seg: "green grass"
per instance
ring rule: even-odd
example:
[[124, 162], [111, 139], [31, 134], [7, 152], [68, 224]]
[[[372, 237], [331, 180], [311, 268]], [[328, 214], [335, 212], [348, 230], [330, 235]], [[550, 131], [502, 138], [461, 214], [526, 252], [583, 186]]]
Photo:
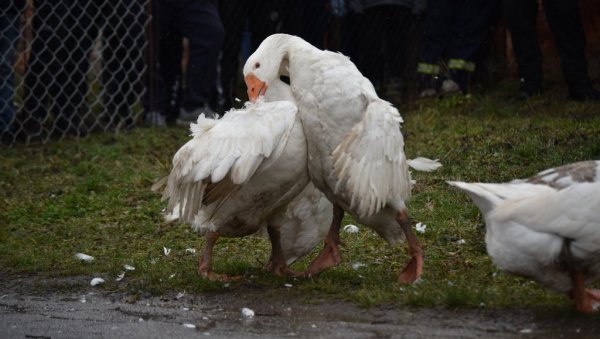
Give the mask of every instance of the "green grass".
[[[500, 182], [529, 176], [545, 168], [580, 160], [600, 158], [600, 108], [598, 104], [565, 101], [564, 87], [554, 86], [542, 96], [526, 102], [509, 101], [513, 86], [502, 85], [487, 94], [416, 102], [401, 108], [407, 155], [411, 158], [421, 156], [441, 159], [444, 167], [433, 173], [415, 173], [416, 185], [409, 209], [413, 219], [427, 224], [426, 232], [418, 235], [424, 248], [425, 264], [422, 281], [412, 286], [398, 286], [395, 279], [408, 258], [403, 247], [392, 248], [364, 226], [358, 234], [343, 234], [343, 264], [311, 279], [276, 278], [262, 269], [270, 253], [267, 239], [252, 237], [219, 240], [215, 250], [215, 271], [245, 275], [244, 281], [227, 284], [205, 281], [196, 274], [197, 254], [186, 253], [185, 248], [202, 249], [203, 239], [184, 224], [162, 222], [161, 211], [164, 205], [150, 187], [155, 180], [167, 174], [173, 153], [188, 139], [188, 132], [181, 128], [158, 129], [140, 128], [124, 134], [99, 134], [82, 140], [70, 139], [45, 145], [22, 146], [0, 150], [0, 272], [45, 276], [103, 276], [109, 278], [104, 288], [152, 293], [159, 295], [181, 292], [198, 293], [227, 290], [238, 285], [258, 286], [271, 293], [294, 293], [308, 298], [341, 298], [367, 305], [391, 303], [398, 305], [460, 307], [537, 307], [564, 308], [568, 303], [566, 298], [544, 289], [526, 279], [511, 276], [497, 271], [485, 251], [483, 221], [476, 208], [465, 195], [446, 185], [445, 180]], [[136, 266], [121, 283], [112, 281], [124, 264]], [[93, 263], [84, 263], [73, 258], [77, 251], [97, 257]], [[311, 255], [294, 266], [300, 271], [317, 254], [315, 250]], [[169, 256], [163, 255], [163, 246], [173, 249]], [[358, 262], [367, 265], [356, 270], [351, 265]], [[293, 284], [291, 289], [284, 287], [285, 282]], [[460, 238], [466, 241], [461, 245], [456, 243]], [[347, 216], [344, 223], [354, 223]]]

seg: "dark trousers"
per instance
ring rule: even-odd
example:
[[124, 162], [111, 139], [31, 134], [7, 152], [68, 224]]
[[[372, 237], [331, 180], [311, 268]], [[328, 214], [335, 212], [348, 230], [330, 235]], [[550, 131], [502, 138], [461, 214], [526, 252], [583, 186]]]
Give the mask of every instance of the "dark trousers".
[[267, 36], [277, 32], [277, 28], [281, 20], [276, 0], [269, 0], [263, 1], [259, 4], [246, 0], [223, 0], [219, 2], [219, 11], [224, 28], [225, 34], [220, 64], [221, 70], [221, 82], [223, 89], [223, 95], [224, 99], [223, 108], [225, 112], [234, 106], [234, 93], [239, 81], [240, 50], [244, 32], [247, 28], [251, 35], [251, 51], [253, 52]]
[[15, 111], [13, 103], [14, 99], [14, 75], [13, 68], [15, 56], [15, 48], [19, 35], [19, 12], [15, 10], [9, 11], [0, 16], [0, 136], [4, 132], [8, 132], [15, 116]]
[[147, 19], [146, 10], [143, 6], [145, 0], [112, 0], [102, 2], [102, 15], [97, 22], [96, 29], [102, 28], [104, 47], [102, 56], [103, 60], [102, 79], [104, 108], [108, 116], [112, 116], [111, 122], [115, 124], [124, 119], [127, 126], [133, 124], [132, 107], [140, 98], [143, 91], [142, 75], [144, 68], [144, 44], [145, 40], [144, 31]]
[[491, 16], [498, 3], [493, 0], [428, 0], [423, 44], [421, 51], [421, 59], [423, 63], [434, 64], [440, 59], [461, 59], [470, 61], [478, 50], [487, 34]]
[[103, 32], [103, 58], [102, 80], [104, 109], [109, 117], [131, 118], [131, 106], [135, 103], [142, 91], [139, 80], [143, 67], [143, 27], [145, 23], [145, 15], [140, 0], [85, 1], [65, 0], [44, 1], [40, 0], [34, 3], [33, 29], [34, 33], [28, 70], [25, 78], [24, 115], [21, 119], [33, 135], [39, 132], [50, 115], [54, 117], [54, 129], [59, 133], [83, 133], [96, 124], [95, 119], [87, 126], [84, 118], [90, 111], [85, 102], [89, 87], [86, 79], [90, 65], [89, 60], [93, 42], [101, 31]]
[[181, 61], [182, 37], [186, 37], [189, 41], [189, 58], [184, 81], [185, 85], [181, 100], [182, 107], [188, 111], [192, 111], [210, 102], [214, 94], [217, 82], [218, 57], [223, 43], [224, 31], [216, 6], [210, 1], [186, 0], [158, 0], [152, 2], [152, 10], [153, 16], [152, 33], [157, 37], [153, 40], [157, 44], [150, 47], [148, 71], [148, 87], [146, 105], [146, 111], [158, 111], [164, 114], [169, 111], [170, 101], [173, 95], [173, 87], [181, 73]]
[[383, 5], [366, 9], [362, 14], [358, 14], [356, 19], [360, 22], [360, 29], [356, 30], [356, 48], [353, 56], [356, 62], [357, 67], [377, 88], [382, 84], [385, 71], [387, 69], [392, 80], [401, 82], [407, 63], [407, 52], [406, 48], [412, 19], [410, 8], [396, 5]]
[[[566, 80], [570, 85], [587, 79], [587, 63], [585, 55], [585, 35], [581, 21], [578, 0], [544, 0], [544, 9], [549, 25], [554, 37], [556, 48], [560, 57], [562, 70]], [[538, 13], [538, 6], [535, 0], [503, 0], [503, 8], [506, 22], [511, 34], [514, 52], [518, 65], [520, 77], [524, 78], [527, 82], [540, 83], [543, 77], [542, 72], [542, 55], [539, 45], [536, 21]]]
[[84, 109], [83, 105], [88, 88], [86, 76], [89, 65], [88, 56], [93, 40], [90, 28], [92, 22], [93, 12], [86, 2], [80, 2], [73, 0], [63, 1], [35, 1], [35, 14], [33, 18], [33, 25], [34, 37], [32, 44], [28, 70], [25, 79], [25, 122], [33, 134], [41, 132], [41, 126], [48, 117], [48, 113], [52, 114], [55, 120], [54, 127], [58, 129], [60, 133], [76, 130], [81, 120], [79, 110]]

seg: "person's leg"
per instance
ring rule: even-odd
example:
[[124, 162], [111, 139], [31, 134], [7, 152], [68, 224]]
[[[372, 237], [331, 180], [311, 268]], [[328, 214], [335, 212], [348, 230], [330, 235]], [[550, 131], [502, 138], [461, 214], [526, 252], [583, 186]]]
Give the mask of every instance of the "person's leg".
[[88, 90], [87, 75], [89, 68], [89, 60], [92, 44], [94, 39], [92, 27], [92, 19], [88, 12], [94, 12], [95, 8], [88, 10], [88, 6], [96, 7], [92, 2], [79, 2], [74, 1], [64, 1], [56, 7], [60, 13], [65, 13], [57, 26], [56, 35], [62, 38], [62, 43], [58, 49], [58, 59], [61, 65], [59, 85], [60, 89], [55, 98], [55, 130], [58, 136], [62, 136], [66, 134], [79, 135], [87, 132], [81, 125], [83, 118], [89, 111], [85, 101]]
[[386, 24], [384, 54], [386, 63], [389, 74], [384, 75], [385, 89], [385, 98], [395, 104], [400, 104], [408, 81], [407, 71], [410, 66], [415, 67], [410, 61], [411, 55], [411, 46], [409, 46], [409, 38], [412, 21], [411, 9], [407, 7], [394, 5], [392, 6], [385, 6], [381, 8], [389, 14], [385, 16]]
[[55, 9], [55, 5], [48, 1], [34, 0], [35, 14], [32, 19], [33, 35], [30, 57], [24, 80], [24, 110], [19, 116], [19, 120], [24, 128], [22, 136], [27, 140], [47, 137], [43, 133], [43, 126], [49, 115], [51, 108], [50, 104], [51, 100], [59, 91], [60, 69], [56, 48], [51, 48], [47, 46], [60, 46], [61, 40], [56, 33], [56, 29], [61, 18]]
[[450, 40], [450, 36], [451, 32], [450, 28], [455, 18], [457, 9], [453, 1], [441, 0], [430, 0], [425, 18], [424, 31], [420, 55], [420, 60], [417, 66], [417, 75], [419, 86], [420, 97], [427, 97], [435, 95], [441, 84], [440, 73], [440, 67], [438, 63], [442, 58]]
[[224, 30], [216, 6], [210, 2], [198, 1], [188, 1], [178, 9], [176, 22], [179, 32], [189, 40], [189, 58], [185, 80], [186, 86], [183, 93], [182, 108], [179, 118], [185, 121], [195, 120], [199, 114], [204, 112], [208, 118], [209, 114], [214, 116], [214, 112], [209, 106], [217, 81], [217, 73], [218, 59], [224, 37]]
[[354, 59], [357, 67], [363, 75], [371, 81], [378, 92], [381, 90], [383, 69], [383, 45], [384, 47], [386, 25], [384, 9], [389, 6], [378, 6], [365, 9], [363, 13], [358, 14], [361, 29], [356, 31], [356, 54]]
[[459, 86], [463, 92], [467, 92], [469, 88], [469, 83], [476, 66], [476, 60], [474, 60], [474, 56], [481, 47], [483, 42], [489, 31], [490, 21], [493, 13], [497, 8], [498, 2], [487, 0], [464, 0], [460, 2], [459, 9], [452, 25], [452, 30], [451, 40], [446, 55], [448, 59], [448, 65], [453, 79]]
[[582, 26], [578, 1], [572, 0], [544, 0], [544, 9], [551, 30], [555, 39], [555, 44], [560, 57], [562, 70], [565, 78], [569, 86], [571, 97], [576, 100], [584, 100], [589, 99], [600, 100], [600, 93], [592, 87], [588, 77], [588, 70], [585, 49], [586, 42], [585, 37], [585, 32]]
[[132, 107], [138, 99], [141, 93], [139, 82], [139, 76], [143, 68], [143, 52], [145, 15], [144, 10], [138, 2], [130, 0], [114, 0], [105, 2], [105, 16], [107, 23], [103, 31], [103, 36], [106, 46], [103, 50], [103, 81], [104, 95], [103, 100], [105, 109], [114, 124], [119, 127], [130, 128], [134, 126]]
[[15, 11], [4, 13], [0, 18], [0, 135], [11, 132], [10, 128], [15, 116], [14, 102], [14, 77], [13, 68], [15, 57], [15, 47], [19, 34], [19, 13]]
[[541, 89], [541, 85], [543, 77], [542, 68], [542, 54], [539, 46], [536, 23], [538, 12], [538, 5], [536, 0], [502, 0], [503, 10], [506, 23], [511, 35], [514, 54], [518, 64], [518, 68], [521, 84], [521, 95], [527, 97], [538, 93]]
[[219, 13], [225, 32], [220, 63], [221, 72], [220, 76], [224, 99], [223, 109], [224, 113], [234, 107], [234, 93], [238, 83], [239, 63], [241, 44], [244, 30], [248, 21], [248, 12], [250, 3], [246, 0], [230, 0], [226, 1], [219, 1]]

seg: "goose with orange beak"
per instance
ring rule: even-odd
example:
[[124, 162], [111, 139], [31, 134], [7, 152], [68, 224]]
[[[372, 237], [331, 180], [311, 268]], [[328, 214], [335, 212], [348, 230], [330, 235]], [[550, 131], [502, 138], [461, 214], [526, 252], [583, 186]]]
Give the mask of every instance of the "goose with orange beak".
[[262, 81], [256, 77], [253, 73], [248, 73], [244, 78], [247, 88], [247, 94], [250, 102], [256, 102], [259, 96], [264, 96], [266, 92], [268, 87], [266, 82]]
[[[411, 182], [400, 126], [402, 119], [399, 113], [392, 105], [378, 97], [371, 83], [363, 76], [349, 59], [341, 54], [318, 49], [298, 37], [284, 34], [274, 34], [264, 40], [258, 48], [248, 59], [243, 70], [250, 101], [255, 100], [269, 91], [270, 84], [283, 75], [290, 76], [290, 86], [298, 107], [308, 146], [308, 171], [312, 182], [334, 204], [334, 216], [321, 253], [311, 264], [305, 274], [311, 276], [338, 264], [341, 259], [339, 249], [339, 231], [344, 212], [348, 212], [360, 222], [370, 227], [391, 244], [399, 243], [406, 238], [411, 259], [399, 277], [399, 283], [410, 283], [416, 281], [422, 273], [423, 260], [421, 247], [414, 233], [405, 203], [410, 196]], [[424, 158], [418, 165], [420, 170], [433, 170], [442, 164]]]
[[[247, 105], [242, 109], [229, 111], [223, 118], [216, 120], [199, 117], [197, 123], [191, 125], [192, 139], [180, 148], [173, 158], [173, 168], [164, 182], [163, 198], [169, 200], [167, 211], [168, 215], [190, 224], [197, 231], [206, 235], [206, 242], [198, 264], [198, 273], [209, 280], [227, 280], [238, 278], [213, 272], [212, 266], [213, 248], [219, 237], [240, 237], [253, 234], [266, 228], [272, 247], [271, 255], [267, 268], [277, 275], [294, 276], [300, 274], [289, 269], [288, 265], [307, 254], [325, 237], [332, 215], [332, 204], [309, 181], [306, 162], [307, 149], [305, 136], [289, 86], [281, 81], [274, 81], [265, 101]], [[257, 91], [264, 96], [266, 87]]]

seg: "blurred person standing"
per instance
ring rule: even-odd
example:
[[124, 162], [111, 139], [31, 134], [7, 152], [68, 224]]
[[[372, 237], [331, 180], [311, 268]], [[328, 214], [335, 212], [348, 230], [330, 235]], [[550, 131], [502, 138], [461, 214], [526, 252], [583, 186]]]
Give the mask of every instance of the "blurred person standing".
[[234, 107], [235, 97], [235, 91], [239, 84], [241, 79], [240, 64], [240, 52], [245, 33], [249, 33], [250, 49], [253, 52], [266, 37], [277, 32], [281, 23], [279, 0], [263, 0], [259, 4], [245, 0], [222, 0], [218, 3], [220, 16], [224, 29], [224, 41], [221, 53], [220, 64], [220, 78], [223, 91], [223, 111], [225, 112]]
[[[496, 0], [428, 0], [423, 41], [417, 70], [420, 94], [421, 97], [436, 96], [440, 90], [443, 93], [468, 92], [471, 79], [476, 67], [475, 56], [488, 33], [492, 16], [500, 3]], [[441, 65], [445, 66], [447, 72], [444, 74]]]
[[14, 75], [15, 47], [19, 37], [20, 23], [20, 16], [26, 4], [26, 0], [17, 0], [13, 1], [3, 1], [0, 10], [0, 133], [3, 143], [12, 144], [15, 130], [12, 124], [15, 118], [14, 97], [15, 92], [14, 85]]
[[425, 10], [426, 0], [356, 0], [349, 2], [348, 7], [353, 13], [358, 28], [354, 31], [355, 41], [351, 54], [358, 68], [374, 85], [377, 91], [385, 98], [398, 104], [407, 81], [407, 67], [410, 63], [409, 59], [410, 53], [408, 43], [414, 33], [412, 29], [414, 20]]
[[148, 86], [145, 103], [145, 119], [147, 123], [160, 127], [166, 126], [166, 114], [168, 110], [178, 76], [182, 74], [181, 60], [182, 50], [182, 36], [189, 41], [189, 56], [186, 73], [178, 79], [184, 84], [179, 113], [176, 119], [177, 124], [186, 125], [196, 120], [199, 115], [204, 113], [206, 117], [215, 118], [216, 112], [209, 106], [217, 83], [217, 71], [219, 54], [221, 50], [224, 38], [224, 29], [219, 16], [216, 0], [152, 0], [152, 19], [148, 71]]
[[113, 127], [127, 129], [135, 127], [133, 107], [140, 98], [143, 92], [144, 50], [145, 37], [144, 32], [147, 19], [147, 15], [144, 6], [147, 0], [95, 0], [101, 15], [96, 21], [94, 34], [102, 33], [102, 99], [107, 127]]
[[72, 0], [34, 0], [34, 15], [32, 20], [33, 34], [30, 59], [25, 77], [24, 110], [21, 119], [25, 127], [25, 131], [27, 139], [46, 139], [44, 126], [48, 119], [54, 119], [50, 131], [50, 135], [82, 135], [87, 133], [87, 129], [81, 125], [82, 119], [82, 110], [86, 110], [85, 100], [89, 87], [86, 77], [89, 69], [89, 54], [95, 37], [92, 29], [93, 21], [98, 12], [96, 6], [91, 3]]
[[570, 98], [577, 101], [592, 100], [600, 100], [600, 92], [593, 87], [588, 76], [588, 69], [585, 53], [586, 37], [581, 21], [581, 15], [577, 0], [502, 0], [505, 19], [512, 39], [514, 54], [517, 62], [520, 79], [520, 90], [517, 98], [525, 99], [542, 92], [543, 73], [542, 68], [543, 60], [537, 34], [537, 18], [539, 10], [543, 6], [547, 20], [555, 40], [555, 45], [559, 55], [563, 74], [569, 88]]

